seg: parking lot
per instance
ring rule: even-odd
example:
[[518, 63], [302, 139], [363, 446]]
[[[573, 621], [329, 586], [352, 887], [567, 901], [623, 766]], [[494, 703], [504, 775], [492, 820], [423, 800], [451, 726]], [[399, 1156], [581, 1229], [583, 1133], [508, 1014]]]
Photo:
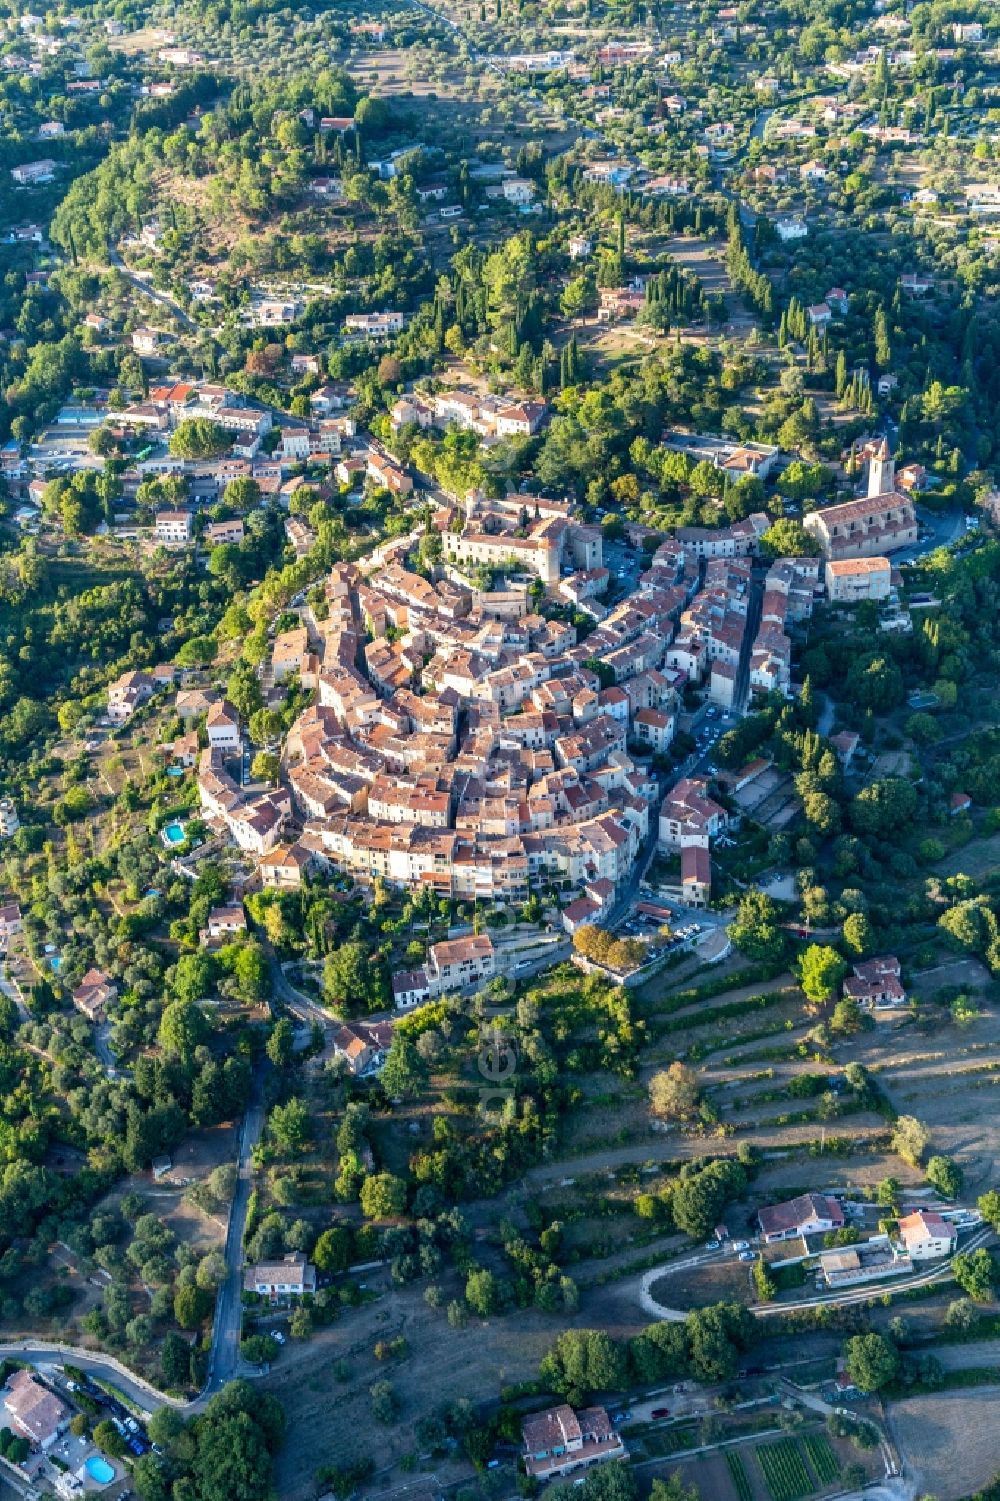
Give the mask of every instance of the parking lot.
[[[661, 900], [641, 896], [630, 910], [617, 929], [618, 937], [639, 939], [649, 942], [648, 961], [652, 962], [664, 954], [694, 943], [706, 929], [702, 922], [687, 919], [685, 909], [680, 906], [679, 911], [683, 920], [676, 927], [674, 921], [678, 914], [674, 907], [669, 907]], [[640, 910], [654, 906], [655, 912]]]

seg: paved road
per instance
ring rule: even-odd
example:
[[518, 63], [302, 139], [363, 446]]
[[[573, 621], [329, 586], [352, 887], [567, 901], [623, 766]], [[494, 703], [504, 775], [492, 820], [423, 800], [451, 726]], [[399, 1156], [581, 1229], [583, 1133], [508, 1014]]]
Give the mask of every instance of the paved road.
[[0, 1343], [0, 1358], [12, 1356], [49, 1372], [66, 1360], [121, 1389], [134, 1404], [149, 1414], [166, 1403], [182, 1411], [197, 1411], [211, 1395], [239, 1374], [239, 1348], [242, 1324], [242, 1289], [243, 1239], [252, 1184], [251, 1158], [263, 1130], [265, 1115], [263, 1100], [263, 1065], [259, 1064], [254, 1073], [251, 1097], [240, 1133], [237, 1183], [230, 1212], [224, 1251], [228, 1274], [217, 1298], [207, 1381], [203, 1391], [189, 1403], [169, 1397], [113, 1359], [81, 1348], [29, 1339]]
[[614, 903], [603, 920], [603, 926], [612, 929], [627, 916], [638, 893], [640, 884], [656, 851], [659, 831], [658, 811], [662, 798], [662, 784], [659, 793], [651, 806], [649, 816], [650, 827], [648, 836], [638, 853], [629, 876], [620, 891]]
[[265, 1115], [263, 1101], [263, 1064], [255, 1066], [249, 1105], [241, 1129], [238, 1158], [238, 1177], [230, 1212], [224, 1251], [228, 1274], [217, 1298], [208, 1375], [204, 1394], [217, 1390], [237, 1374], [242, 1320], [242, 1288], [243, 1242], [252, 1183], [251, 1157], [262, 1133]]
[[142, 1410], [150, 1414], [165, 1403], [182, 1408], [187, 1405], [193, 1408], [198, 1403], [184, 1404], [168, 1399], [147, 1383], [123, 1370], [109, 1359], [86, 1350], [67, 1345], [50, 1344], [26, 1339], [22, 1341], [10, 1341], [0, 1344], [0, 1358], [12, 1357], [30, 1364], [41, 1371], [51, 1372], [66, 1361], [115, 1386]]
[[291, 1013], [301, 1021], [309, 1025], [318, 1022], [325, 1029], [337, 1024], [336, 1019], [320, 1004], [310, 996], [294, 987], [288, 979], [279, 961], [272, 953], [269, 960], [274, 994]]
[[110, 246], [108, 253], [110, 264], [137, 290], [153, 301], [158, 303], [175, 316], [188, 331], [197, 334], [204, 334], [208, 332], [193, 320], [173, 296], [154, 287], [127, 267], [118, 250]]
[[764, 586], [764, 575], [758, 568], [754, 568], [751, 578], [745, 627], [733, 692], [733, 703], [736, 713], [741, 716], [746, 713], [750, 696], [750, 673], [753, 647], [761, 621]]
[[892, 559], [894, 566], [918, 560], [937, 550], [960, 540], [966, 533], [964, 512], [937, 513], [920, 510], [917, 515], [921, 526], [929, 530], [930, 536], [894, 553]]
[[110, 1022], [104, 1021], [95, 1026], [92, 1034], [95, 1052], [98, 1059], [108, 1072], [109, 1076], [116, 1077], [131, 1078], [131, 1070], [119, 1068], [117, 1057], [113, 1051], [110, 1041], [112, 1028]]
[[31, 1021], [30, 1014], [26, 1006], [19, 986], [9, 976], [7, 966], [7, 957], [5, 953], [0, 958], [0, 992], [12, 1000], [17, 1008], [19, 1018], [21, 1022]]
[[[851, 1306], [867, 1302], [882, 1296], [951, 1280], [950, 1260], [911, 1275], [851, 1288], [835, 1294], [820, 1293], [794, 1302], [753, 1305], [750, 1311], [759, 1319], [819, 1307]], [[651, 1288], [659, 1280], [676, 1272], [693, 1269], [713, 1260], [730, 1259], [717, 1253], [701, 1252], [683, 1260], [666, 1263], [645, 1273], [640, 1282], [639, 1303], [645, 1312], [663, 1321], [682, 1322], [687, 1311], [668, 1308], [652, 1297]], [[984, 1226], [973, 1234], [961, 1247], [963, 1252], [969, 1252], [981, 1246], [994, 1235], [990, 1226]]]

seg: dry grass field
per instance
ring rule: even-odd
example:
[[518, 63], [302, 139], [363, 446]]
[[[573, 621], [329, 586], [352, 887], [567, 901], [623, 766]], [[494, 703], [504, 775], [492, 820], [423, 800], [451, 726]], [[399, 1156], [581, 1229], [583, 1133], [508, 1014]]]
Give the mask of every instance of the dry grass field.
[[891, 1404], [889, 1423], [908, 1465], [917, 1494], [931, 1494], [939, 1501], [961, 1501], [991, 1479], [1000, 1467], [1000, 1386], [915, 1397]]

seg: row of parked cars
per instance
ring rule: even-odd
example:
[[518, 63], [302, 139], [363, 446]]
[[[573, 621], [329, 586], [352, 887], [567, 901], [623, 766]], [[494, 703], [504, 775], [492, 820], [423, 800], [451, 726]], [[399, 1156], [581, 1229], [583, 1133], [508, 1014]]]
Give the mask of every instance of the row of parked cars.
[[143, 1427], [124, 1404], [84, 1375], [84, 1381], [67, 1380], [67, 1389], [71, 1392], [83, 1391], [107, 1410], [110, 1420], [122, 1437], [128, 1450], [138, 1458], [153, 1449], [160, 1452], [149, 1440]]
[[[751, 1262], [757, 1259], [758, 1253], [752, 1249], [750, 1242], [745, 1240], [739, 1240], [731, 1242], [731, 1250], [736, 1253], [740, 1262]], [[723, 1241], [717, 1238], [713, 1238], [706, 1243], [705, 1250], [710, 1251], [716, 1251], [723, 1248]]]

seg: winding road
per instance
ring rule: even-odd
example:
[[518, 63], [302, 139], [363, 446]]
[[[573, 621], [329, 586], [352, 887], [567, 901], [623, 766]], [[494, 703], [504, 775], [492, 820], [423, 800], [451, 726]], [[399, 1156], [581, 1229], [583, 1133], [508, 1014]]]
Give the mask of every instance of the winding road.
[[108, 253], [110, 265], [116, 270], [138, 291], [153, 301], [157, 302], [178, 319], [188, 332], [198, 334], [204, 334], [208, 332], [195, 322], [172, 295], [155, 288], [146, 280], [128, 268], [117, 249], [109, 247]]
[[224, 1252], [228, 1272], [216, 1301], [207, 1379], [200, 1394], [188, 1401], [167, 1395], [119, 1362], [115, 1357], [67, 1344], [46, 1342], [29, 1337], [0, 1343], [0, 1358], [12, 1357], [47, 1373], [67, 1361], [121, 1390], [129, 1400], [148, 1415], [165, 1404], [187, 1414], [200, 1410], [211, 1396], [240, 1373], [239, 1349], [242, 1325], [242, 1290], [243, 1242], [252, 1185], [252, 1156], [263, 1130], [265, 1115], [263, 1092], [264, 1067], [260, 1063], [255, 1067], [249, 1103], [240, 1132], [237, 1181], [229, 1214]]
[[[891, 1280], [868, 1283], [834, 1294], [820, 1294], [796, 1301], [753, 1305], [750, 1310], [758, 1319], [820, 1307], [837, 1307], [857, 1305], [882, 1296], [952, 1280], [950, 1260], [912, 1275]], [[721, 1259], [717, 1252], [701, 1252], [683, 1260], [665, 1263], [645, 1273], [641, 1280], [638, 1299], [643, 1311], [652, 1317], [664, 1322], [683, 1322], [689, 1311], [670, 1308], [653, 1297], [651, 1290], [657, 1281], [678, 1272], [694, 1269]], [[992, 1238], [994, 1233], [990, 1226], [984, 1226], [969, 1237], [962, 1247], [963, 1253], [973, 1251]]]

